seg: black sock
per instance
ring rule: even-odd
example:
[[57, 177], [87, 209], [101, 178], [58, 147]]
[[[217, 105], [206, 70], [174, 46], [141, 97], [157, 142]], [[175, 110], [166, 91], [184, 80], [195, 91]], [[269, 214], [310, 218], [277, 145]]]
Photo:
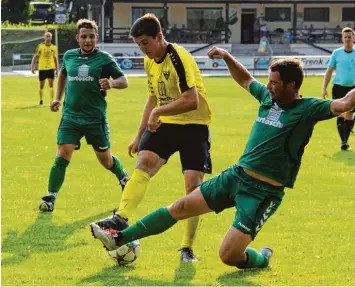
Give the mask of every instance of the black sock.
[[342, 142], [346, 142], [346, 138], [345, 136], [346, 132], [346, 128], [344, 118], [340, 117], [338, 117], [337, 120], [337, 126], [338, 132]]
[[345, 141], [347, 142], [350, 135], [352, 128], [353, 130], [354, 125], [354, 121], [352, 120], [346, 120], [344, 121], [346, 133], [345, 134]]

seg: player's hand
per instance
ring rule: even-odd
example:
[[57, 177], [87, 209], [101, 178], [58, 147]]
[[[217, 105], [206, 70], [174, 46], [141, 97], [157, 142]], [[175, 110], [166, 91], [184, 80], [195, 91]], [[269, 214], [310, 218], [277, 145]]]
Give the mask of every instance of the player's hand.
[[34, 75], [35, 73], [35, 69], [33, 68], [31, 68], [31, 71]]
[[99, 80], [100, 88], [103, 89], [107, 90], [111, 88], [112, 87], [111, 82], [109, 79], [105, 78]]
[[61, 101], [59, 100], [55, 100], [50, 104], [50, 108], [52, 112], [56, 112], [59, 111], [59, 107], [61, 106]]
[[323, 89], [322, 95], [323, 97], [323, 99], [327, 99], [328, 98], [328, 94], [327, 89]]
[[56, 69], [55, 77], [58, 77], [59, 75], [59, 71], [57, 70]]
[[156, 130], [160, 127], [161, 123], [159, 119], [159, 115], [157, 115], [157, 108], [153, 109], [150, 115], [148, 122], [148, 130], [151, 132], [156, 132]]
[[229, 52], [224, 49], [216, 47], [214, 47], [210, 49], [207, 54], [209, 58], [214, 59], [223, 59], [228, 53]]
[[129, 156], [133, 158], [133, 155], [137, 153], [139, 145], [140, 139], [140, 137], [136, 137], [128, 146], [128, 152]]

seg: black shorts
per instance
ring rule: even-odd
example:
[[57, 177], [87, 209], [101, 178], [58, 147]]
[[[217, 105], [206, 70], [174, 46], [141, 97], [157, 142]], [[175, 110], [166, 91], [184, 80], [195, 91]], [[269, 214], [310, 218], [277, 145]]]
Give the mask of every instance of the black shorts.
[[[333, 99], [338, 99], [342, 98], [351, 90], [355, 88], [355, 86], [351, 87], [347, 87], [336, 84], [334, 84], [332, 90], [332, 95]], [[355, 112], [355, 107], [354, 109], [350, 112]]]
[[182, 167], [182, 171], [187, 170], [195, 170], [210, 174], [212, 173], [212, 166], [210, 154], [210, 145], [211, 147], [209, 129], [207, 125], [190, 124], [186, 125], [172, 124], [162, 124], [155, 133], [150, 132], [146, 129], [140, 142], [138, 151], [147, 150], [154, 152], [160, 157], [168, 161], [169, 157], [179, 150], [180, 155], [180, 159]]
[[47, 79], [54, 79], [55, 75], [54, 73], [54, 69], [49, 69], [51, 70], [39, 70], [39, 81], [43, 81]]

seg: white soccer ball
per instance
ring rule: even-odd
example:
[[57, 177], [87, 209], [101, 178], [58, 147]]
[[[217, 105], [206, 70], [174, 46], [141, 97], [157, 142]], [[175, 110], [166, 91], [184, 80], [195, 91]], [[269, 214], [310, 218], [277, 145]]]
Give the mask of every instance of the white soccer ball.
[[135, 261], [139, 256], [141, 251], [140, 246], [139, 240], [136, 240], [123, 245], [117, 249], [116, 250], [108, 251], [110, 257], [119, 265], [126, 265], [131, 263]]

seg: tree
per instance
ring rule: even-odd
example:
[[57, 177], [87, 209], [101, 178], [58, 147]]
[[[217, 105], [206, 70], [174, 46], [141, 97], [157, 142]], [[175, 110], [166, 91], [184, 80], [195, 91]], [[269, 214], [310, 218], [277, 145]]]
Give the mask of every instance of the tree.
[[1, 2], [1, 15], [2, 21], [8, 21], [11, 23], [27, 23], [29, 18], [29, 0], [4, 0], [2, 1]]

